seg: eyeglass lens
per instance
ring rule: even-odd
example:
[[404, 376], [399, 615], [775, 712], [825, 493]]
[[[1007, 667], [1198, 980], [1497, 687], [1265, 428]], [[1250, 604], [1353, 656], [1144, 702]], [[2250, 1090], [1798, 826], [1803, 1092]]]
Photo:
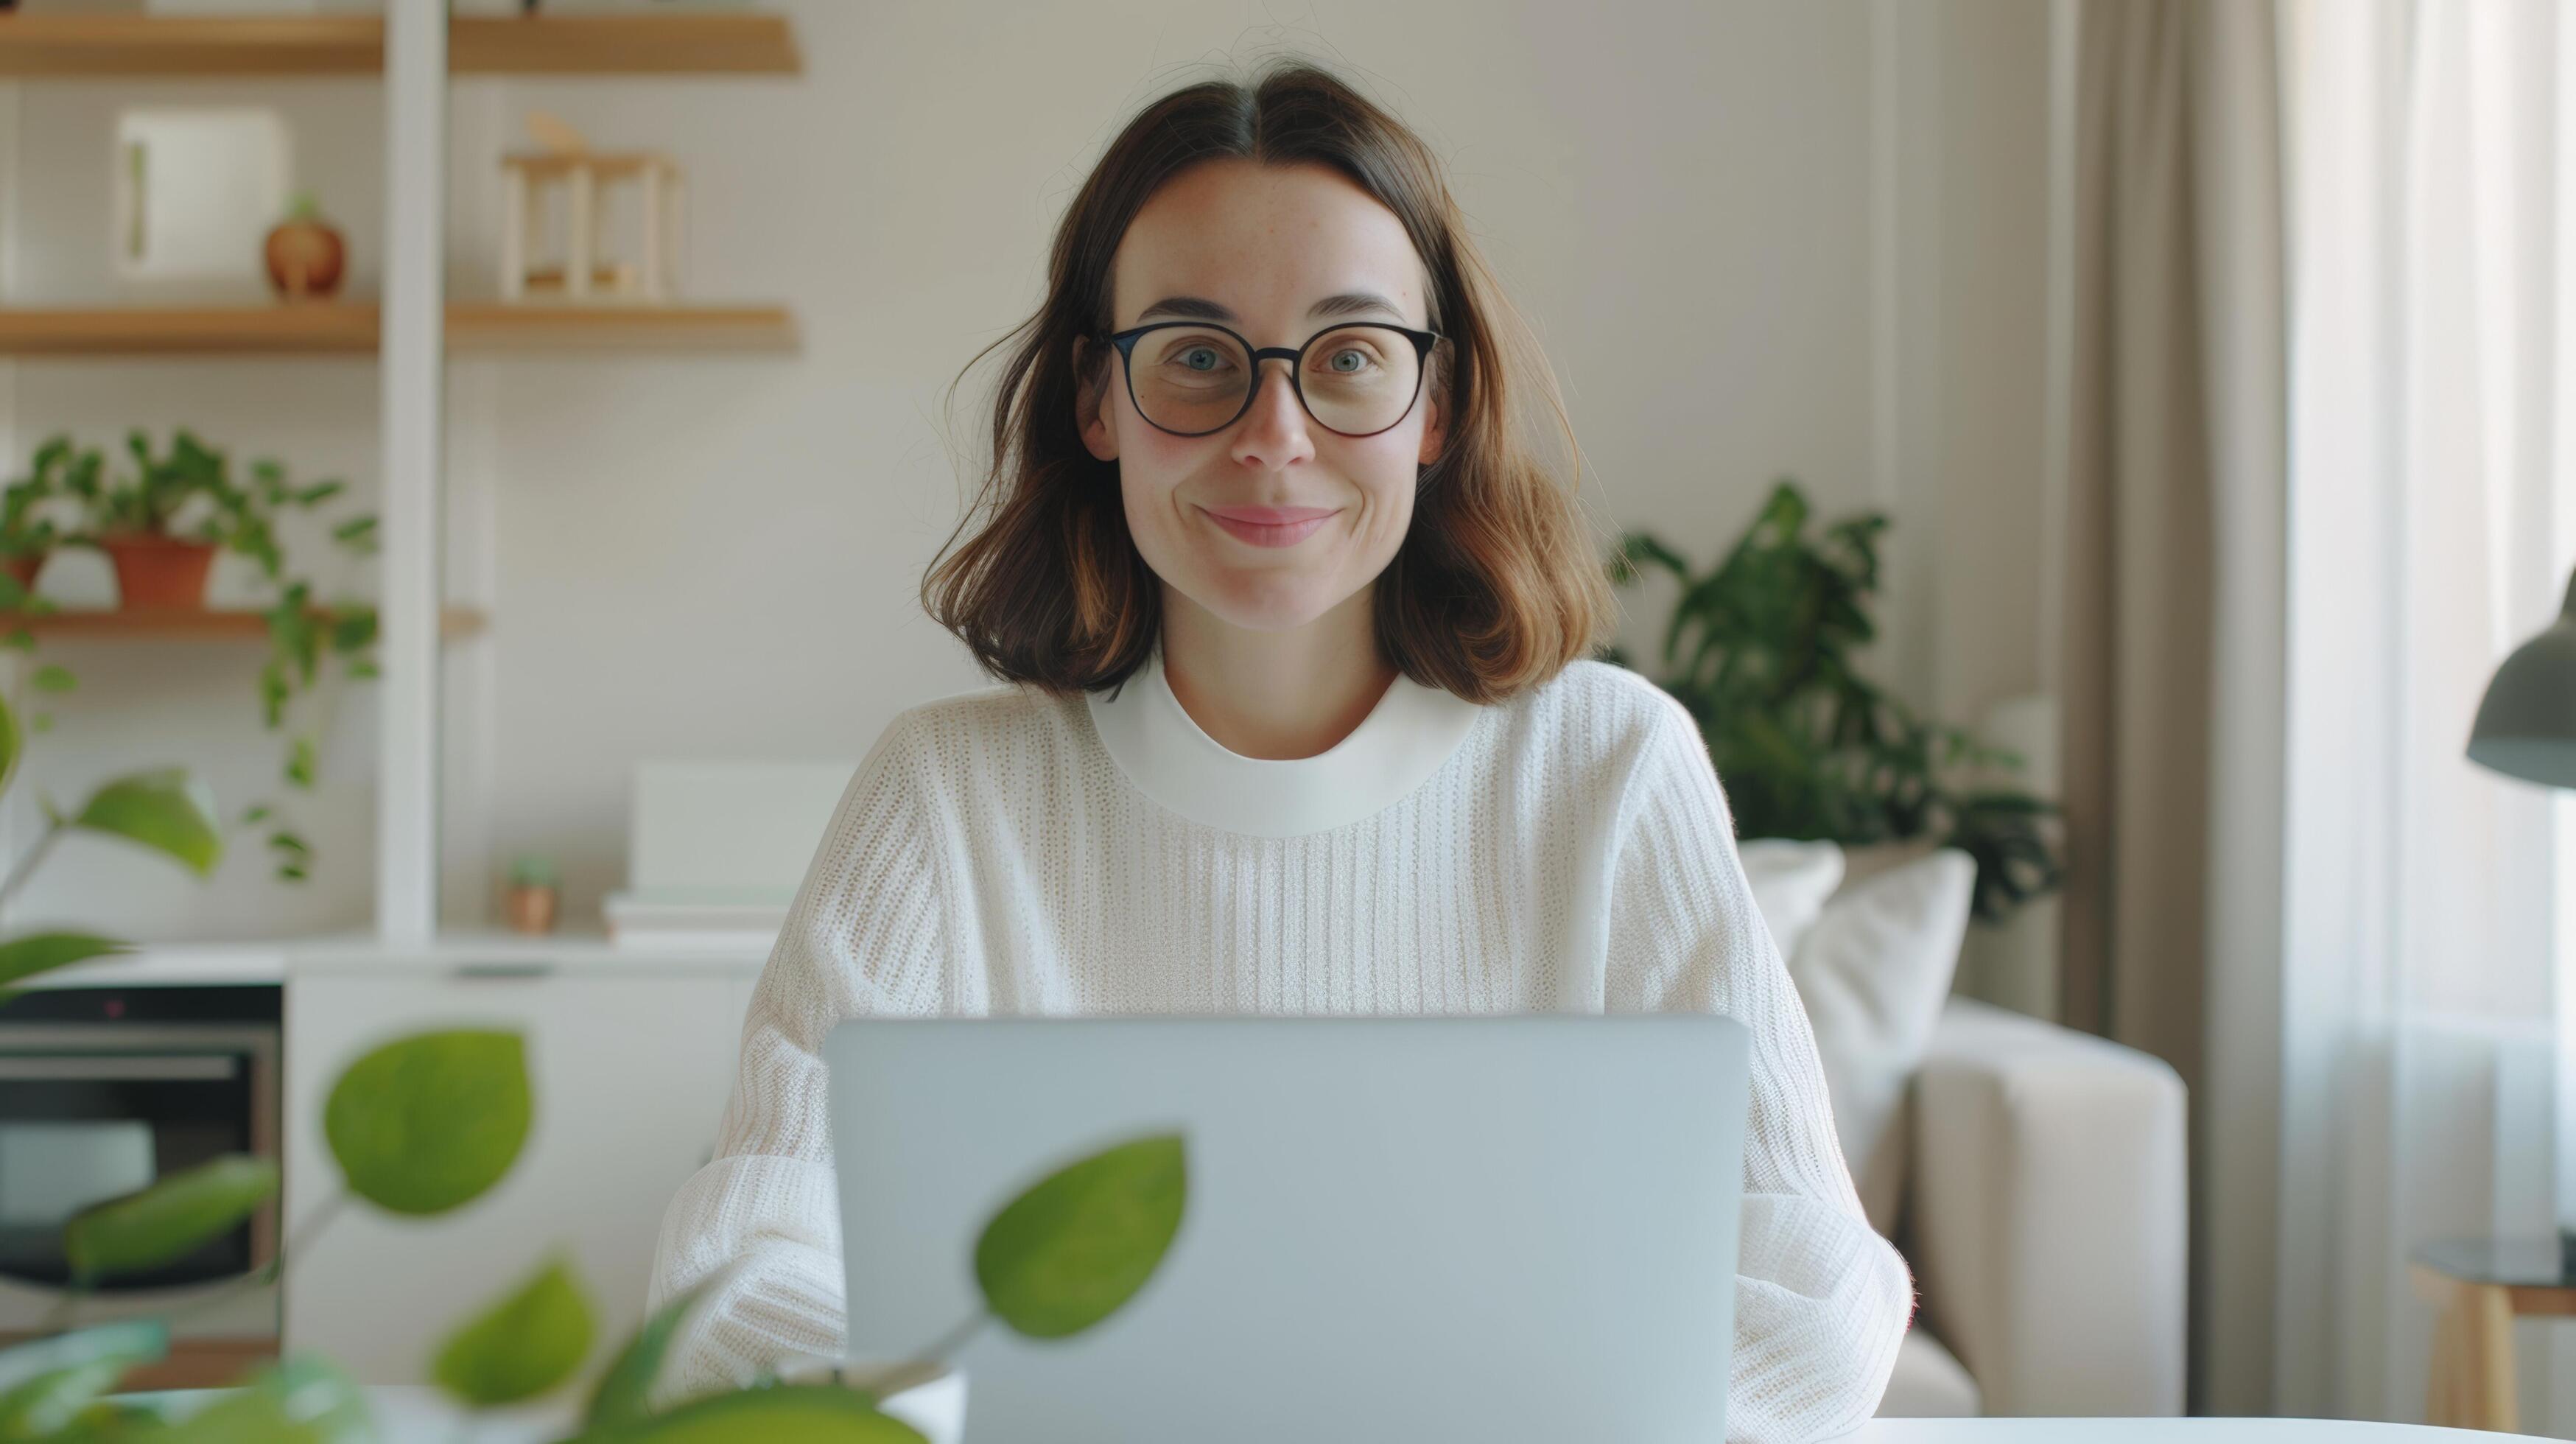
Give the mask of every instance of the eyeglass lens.
[[[1141, 415], [1160, 428], [1183, 433], [1206, 433], [1229, 424], [1242, 410], [1256, 374], [1243, 343], [1225, 331], [1192, 326], [1154, 330], [1136, 339], [1127, 360], [1132, 394]], [[1389, 428], [1409, 410], [1419, 382], [1420, 359], [1413, 341], [1394, 329], [1356, 323], [1318, 334], [1301, 356], [1299, 383], [1308, 409], [1317, 422], [1340, 433], [1367, 434]]]

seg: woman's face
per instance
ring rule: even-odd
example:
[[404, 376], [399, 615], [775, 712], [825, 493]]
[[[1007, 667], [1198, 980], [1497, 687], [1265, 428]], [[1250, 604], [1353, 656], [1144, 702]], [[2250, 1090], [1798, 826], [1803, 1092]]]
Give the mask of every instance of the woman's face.
[[[1396, 555], [1410, 522], [1418, 466], [1438, 459], [1446, 415], [1427, 376], [1404, 419], [1376, 435], [1350, 436], [1324, 428], [1300, 405], [1284, 360], [1264, 359], [1251, 409], [1223, 430], [1186, 438], [1157, 428], [1140, 416], [1113, 351], [1080, 402], [1081, 432], [1093, 456], [1118, 462], [1124, 512], [1140, 554], [1164, 584], [1223, 620], [1248, 629], [1286, 630], [1310, 623], [1372, 583]], [[1429, 330], [1423, 268], [1398, 217], [1340, 174], [1320, 164], [1278, 168], [1229, 159], [1197, 165], [1168, 181], [1143, 206], [1121, 239], [1112, 268], [1113, 331], [1167, 319], [1216, 320], [1258, 347], [1297, 347], [1328, 327], [1366, 320]], [[1140, 390], [1163, 342], [1184, 333], [1159, 330], [1140, 339], [1134, 352]], [[1325, 358], [1338, 339], [1308, 358], [1307, 367], [1360, 367], [1361, 357]], [[1162, 364], [1212, 370], [1217, 358], [1203, 352], [1163, 358]], [[1335, 300], [1356, 295], [1374, 297], [1381, 305]]]

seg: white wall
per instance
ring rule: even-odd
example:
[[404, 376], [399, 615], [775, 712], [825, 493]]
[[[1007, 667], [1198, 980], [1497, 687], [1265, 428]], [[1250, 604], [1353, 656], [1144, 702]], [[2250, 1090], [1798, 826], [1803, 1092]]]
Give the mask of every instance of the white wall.
[[[625, 785], [636, 758], [675, 754], [856, 759], [895, 710], [982, 681], [913, 600], [921, 569], [955, 520], [967, 477], [942, 432], [941, 391], [963, 363], [1035, 305], [1046, 238], [1086, 164], [1138, 103], [1216, 69], [1294, 51], [1333, 61], [1422, 130], [1450, 165], [1454, 191], [1558, 367], [1606, 522], [1648, 526], [1705, 563], [1779, 475], [1797, 475], [1828, 516], [1876, 503], [1897, 513], [1887, 665], [1909, 695], [1964, 717], [2036, 680], [2039, 283], [2045, 0], [1632, 3], [1606, 12], [1544, 3], [851, 4], [790, 2], [809, 68], [801, 80], [475, 81], [454, 87], [452, 292], [490, 295], [498, 148], [519, 143], [524, 110], [556, 111], [601, 143], [669, 150], [690, 176], [690, 294], [791, 303], [805, 334], [792, 358], [472, 360], [450, 366], [450, 585], [491, 612], [490, 634], [451, 653], [446, 921], [489, 917], [493, 873], [522, 848], [556, 855], [577, 926], [622, 874]], [[225, 434], [307, 464], [371, 470], [372, 374], [351, 363], [184, 362], [117, 368], [19, 365], [12, 457], [66, 415], [170, 419], [221, 391]], [[20, 166], [6, 236], [103, 233], [105, 197], [68, 179], [100, 159], [119, 87], [26, 86], [13, 140]], [[375, 201], [368, 169], [382, 142], [370, 89], [333, 82], [261, 88], [299, 99], [298, 140], [317, 128], [325, 204], [352, 217]], [[119, 916], [129, 934], [190, 937], [263, 930], [255, 877]], [[295, 919], [296, 926], [363, 926], [372, 864], [363, 800]], [[145, 761], [154, 724], [86, 723]], [[36, 303], [60, 271], [20, 266], [11, 299]], [[1632, 640], [1650, 636], [1668, 596], [1635, 595]], [[960, 395], [956, 440], [971, 446], [980, 421], [975, 385]], [[363, 284], [373, 273], [368, 227], [352, 219]], [[88, 892], [55, 895], [62, 913], [96, 905]], [[256, 729], [245, 653], [239, 709]]]

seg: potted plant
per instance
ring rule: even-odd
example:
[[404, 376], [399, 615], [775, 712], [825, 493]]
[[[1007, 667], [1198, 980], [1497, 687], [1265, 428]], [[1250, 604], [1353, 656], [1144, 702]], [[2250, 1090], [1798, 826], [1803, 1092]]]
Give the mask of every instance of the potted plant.
[[[282, 582], [283, 555], [274, 524], [286, 511], [312, 509], [346, 489], [336, 478], [296, 487], [276, 460], [253, 461], [247, 487], [235, 481], [226, 453], [204, 445], [189, 429], [178, 428], [165, 454], [155, 455], [144, 431], [129, 431], [125, 447], [134, 467], [130, 475], [110, 475], [98, 449], [75, 449], [68, 436], [52, 437], [37, 455], [56, 455], [59, 490], [80, 505], [83, 526], [62, 541], [94, 546], [107, 555], [115, 571], [122, 607], [201, 608], [211, 564], [218, 551], [229, 550], [252, 558], [269, 580]], [[342, 543], [371, 542], [372, 516], [344, 521], [333, 533]]]
[[[2054, 804], [1992, 778], [2019, 768], [2020, 759], [1979, 741], [1965, 729], [1927, 722], [1860, 672], [1855, 653], [1876, 635], [1869, 608], [1879, 583], [1878, 538], [1890, 523], [1882, 514], [1862, 513], [1808, 535], [1810, 508], [1794, 481], [1782, 480], [1727, 556], [1703, 574], [1648, 532], [1625, 534], [1608, 565], [1613, 584], [1625, 588], [1650, 568], [1669, 573], [1682, 588], [1660, 649], [1658, 684], [1683, 704], [1701, 729], [1742, 836], [1829, 840], [1855, 846], [1908, 842], [1960, 848], [1976, 862], [1975, 914], [1991, 923], [2059, 885], [2064, 870], [2053, 831]], [[1627, 654], [1612, 646], [1598, 659], [1631, 666]]]
[[[50, 438], [36, 451], [30, 473], [0, 499], [0, 552], [5, 552], [7, 519], [57, 497], [79, 510], [78, 528], [56, 535], [49, 521], [27, 528], [30, 544], [94, 546], [107, 554], [116, 572], [121, 607], [199, 609], [213, 558], [224, 549], [250, 558], [277, 592], [263, 614], [271, 651], [257, 678], [264, 722], [271, 731], [286, 730], [293, 702], [323, 681], [326, 660], [336, 660], [350, 680], [373, 677], [378, 613], [362, 601], [320, 602], [310, 579], [289, 574], [277, 523], [287, 512], [318, 509], [347, 489], [338, 478], [297, 485], [273, 458], [250, 462], [247, 483], [236, 481], [227, 455], [180, 427], [157, 456], [142, 430], [127, 433], [131, 475], [112, 475], [100, 449], [78, 447], [67, 434]], [[298, 883], [310, 876], [312, 850], [275, 805], [262, 802], [245, 811], [243, 823], [271, 822], [269, 844], [278, 880]], [[318, 727], [307, 717], [291, 730], [281, 776], [294, 789], [311, 790], [318, 761]], [[370, 514], [343, 518], [329, 530], [333, 544], [355, 557], [374, 552], [376, 517]], [[37, 679], [51, 691], [69, 688], [70, 675], [54, 666]], [[4, 642], [25, 651], [34, 640], [21, 628]]]

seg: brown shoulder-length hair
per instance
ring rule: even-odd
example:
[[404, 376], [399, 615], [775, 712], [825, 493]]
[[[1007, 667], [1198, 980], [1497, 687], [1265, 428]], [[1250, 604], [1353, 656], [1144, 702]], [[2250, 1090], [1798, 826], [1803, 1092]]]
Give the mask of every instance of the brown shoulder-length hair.
[[[1443, 333], [1425, 384], [1446, 397], [1448, 428], [1439, 460], [1421, 468], [1409, 534], [1377, 582], [1374, 629], [1384, 659], [1417, 682], [1488, 704], [1545, 681], [1604, 641], [1616, 608], [1576, 491], [1582, 469], [1558, 389], [1537, 344], [1473, 244], [1432, 152], [1410, 129], [1330, 73], [1304, 61], [1278, 66], [1248, 85], [1225, 79], [1187, 86], [1150, 103], [1128, 123], [1084, 181], [1053, 236], [1046, 298], [1038, 312], [967, 363], [1009, 347], [991, 415], [992, 467], [975, 502], [923, 577], [922, 605], [967, 645], [987, 674], [1064, 695], [1116, 686], [1146, 661], [1161, 629], [1162, 586], [1132, 543], [1114, 462], [1093, 458], [1079, 435], [1077, 397], [1111, 359], [1108, 347], [1089, 343], [1077, 368], [1074, 342], [1110, 331], [1112, 259], [1128, 225], [1157, 188], [1189, 166], [1224, 157], [1278, 166], [1320, 162], [1348, 177], [1400, 218], [1429, 276], [1429, 328]], [[1543, 458], [1537, 411], [1544, 406], [1565, 446], [1562, 467]]]

